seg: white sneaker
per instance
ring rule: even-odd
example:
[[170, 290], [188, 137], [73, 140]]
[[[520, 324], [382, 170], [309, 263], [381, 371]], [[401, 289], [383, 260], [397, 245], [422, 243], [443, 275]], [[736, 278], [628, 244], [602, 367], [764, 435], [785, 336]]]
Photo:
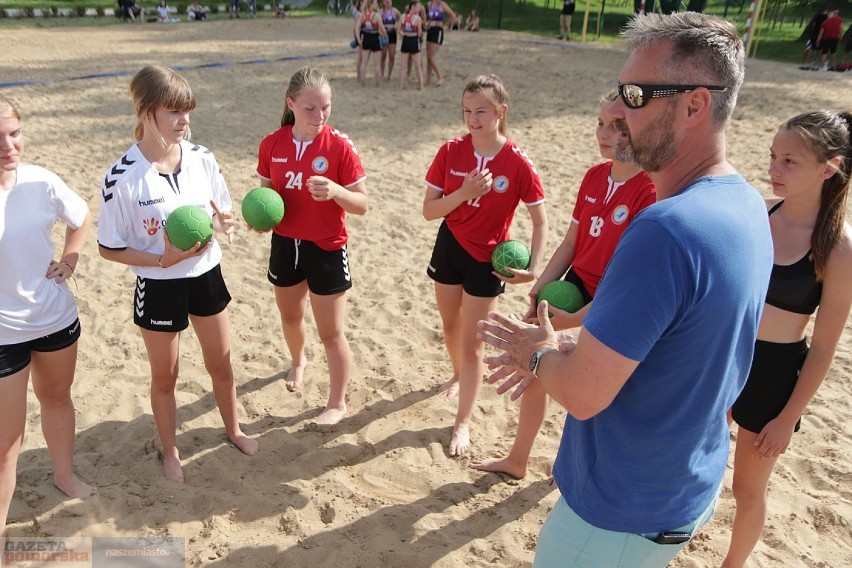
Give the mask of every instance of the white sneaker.
[[829, 67], [827, 62], [822, 66], [821, 70], [825, 72], [829, 70]]

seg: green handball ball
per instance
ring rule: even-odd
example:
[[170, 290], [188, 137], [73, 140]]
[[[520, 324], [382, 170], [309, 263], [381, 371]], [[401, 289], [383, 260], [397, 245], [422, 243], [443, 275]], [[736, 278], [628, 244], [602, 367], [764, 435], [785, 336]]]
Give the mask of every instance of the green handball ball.
[[529, 250], [524, 243], [516, 240], [508, 240], [501, 243], [499, 243], [492, 254], [492, 265], [494, 270], [508, 277], [514, 276], [505, 269], [510, 268], [521, 270], [525, 270], [529, 268], [531, 255]]
[[[574, 313], [584, 306], [584, 302], [582, 294], [576, 285], [570, 282], [562, 280], [559, 280], [550, 282], [543, 287], [539, 293], [536, 302], [547, 301], [549, 305], [571, 313]], [[549, 312], [547, 317], [552, 317], [553, 313]]]
[[202, 248], [213, 238], [213, 225], [211, 216], [200, 207], [192, 205], [184, 205], [171, 212], [166, 221], [166, 231], [172, 244], [180, 250], [188, 250], [200, 241]]
[[249, 226], [257, 230], [264, 231], [271, 229], [280, 223], [283, 218], [285, 210], [283, 199], [275, 190], [265, 187], [257, 187], [249, 192], [243, 200], [241, 209], [243, 218]]

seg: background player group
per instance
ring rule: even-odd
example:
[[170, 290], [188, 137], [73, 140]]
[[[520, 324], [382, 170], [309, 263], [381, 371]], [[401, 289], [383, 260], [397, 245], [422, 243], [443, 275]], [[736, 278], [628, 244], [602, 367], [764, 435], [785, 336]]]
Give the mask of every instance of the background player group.
[[[765, 488], [777, 457], [786, 450], [799, 417], [828, 371], [852, 301], [852, 244], [844, 216], [851, 159], [849, 113], [812, 112], [784, 123], [773, 141], [770, 168], [773, 190], [780, 198], [769, 201], [775, 260], [751, 374], [732, 414], [741, 427], [735, 461], [734, 493], [738, 508], [727, 566], [741, 566], [759, 537], [765, 517]], [[242, 433], [237, 420], [235, 382], [230, 360], [227, 306], [230, 298], [219, 268], [222, 252], [217, 240], [182, 251], [171, 245], [161, 223], [177, 205], [193, 204], [211, 211], [216, 231], [230, 238], [235, 228], [230, 196], [215, 159], [206, 148], [189, 143], [189, 114], [196, 102], [188, 83], [170, 69], [149, 65], [130, 82], [137, 119], [136, 143], [110, 168], [104, 180], [98, 230], [99, 249], [104, 258], [129, 265], [137, 276], [132, 309], [151, 363], [151, 404], [163, 448], [165, 474], [176, 482], [184, 480], [175, 437], [175, 386], [178, 374], [180, 331], [193, 323], [229, 440], [248, 456], [258, 451], [257, 442]], [[484, 367], [477, 323], [487, 317], [506, 284], [533, 281], [543, 258], [548, 225], [541, 182], [529, 157], [505, 136], [509, 96], [498, 77], [489, 75], [470, 80], [462, 94], [462, 112], [468, 133], [441, 146], [427, 174], [423, 213], [427, 219], [443, 219], [426, 274], [435, 281], [435, 294], [454, 375], [439, 391], [460, 398], [449, 446], [450, 456], [465, 455], [470, 449], [470, 422]], [[69, 496], [85, 496], [94, 490], [71, 473], [74, 426], [70, 392], [80, 327], [66, 279], [73, 273], [89, 223], [85, 204], [54, 175], [37, 167], [20, 165], [23, 143], [20, 114], [12, 103], [0, 97], [0, 218], [15, 219], [14, 211], [24, 207], [44, 213], [42, 224], [24, 227], [8, 222], [3, 228], [0, 255], [5, 266], [19, 267], [0, 280], [5, 304], [0, 311], [0, 419], [2, 423], [0, 512], [4, 523], [15, 482], [15, 466], [25, 423], [26, 388], [30, 373], [43, 410], [43, 425], [55, 471], [54, 484]], [[327, 354], [330, 382], [329, 400], [316, 422], [333, 425], [346, 415], [345, 392], [350, 377], [351, 355], [344, 333], [345, 293], [351, 286], [345, 215], [367, 212], [365, 173], [349, 137], [327, 125], [332, 95], [327, 79], [315, 69], [303, 68], [290, 79], [280, 128], [261, 141], [257, 169], [262, 184], [284, 195], [288, 214], [273, 231], [268, 273], [293, 363], [285, 382], [291, 391], [301, 387], [306, 364], [304, 314], [310, 298], [318, 333]], [[567, 273], [589, 303], [622, 231], [653, 200], [654, 186], [623, 150], [619, 158], [592, 168], [585, 177], [566, 236], [530, 292], [529, 322], [535, 319], [535, 296], [544, 284]], [[531, 445], [546, 410], [544, 388], [524, 394], [517, 438], [508, 458], [473, 462], [471, 467], [523, 477]], [[651, 102], [640, 85], [624, 84], [601, 103], [597, 132], [600, 154], [610, 159], [613, 148], [633, 148], [623, 117], [612, 113], [616, 107], [638, 110]], [[506, 276], [492, 270], [489, 258], [496, 244], [507, 238], [516, 205], [523, 200], [532, 219], [531, 266]], [[17, 281], [26, 282], [35, 298], [31, 314], [60, 303], [65, 307], [47, 317], [19, 318], [23, 300]], [[551, 308], [553, 324], [538, 308], [538, 322], [546, 329], [576, 327], [588, 307], [573, 315]], [[50, 227], [58, 220], [69, 226], [61, 260], [51, 260]], [[34, 242], [48, 270], [43, 274], [13, 242]], [[819, 305], [810, 350], [804, 340], [806, 325]]]

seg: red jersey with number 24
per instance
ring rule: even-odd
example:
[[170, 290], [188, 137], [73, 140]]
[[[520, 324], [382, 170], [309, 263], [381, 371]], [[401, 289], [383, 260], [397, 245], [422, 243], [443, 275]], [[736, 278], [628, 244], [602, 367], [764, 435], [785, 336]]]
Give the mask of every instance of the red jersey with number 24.
[[266, 136], [260, 143], [257, 172], [263, 179], [270, 180], [273, 189], [281, 195], [285, 205], [285, 215], [281, 222], [273, 229], [275, 233], [290, 238], [311, 241], [324, 250], [331, 251], [341, 249], [348, 239], [345, 223], [345, 212], [334, 200], [319, 202], [314, 200], [307, 188], [307, 180], [313, 176], [323, 176], [348, 189], [367, 178], [356, 149], [348, 136], [326, 125], [312, 141], [296, 141], [292, 133], [292, 126], [287, 125]]
[[469, 134], [447, 142], [441, 147], [428, 171], [425, 181], [430, 188], [442, 192], [445, 197], [459, 189], [470, 171], [488, 169], [492, 175], [492, 186], [490, 190], [478, 198], [463, 203], [446, 216], [447, 225], [454, 237], [467, 252], [480, 262], [490, 262], [492, 253], [497, 244], [509, 238], [509, 228], [518, 204], [521, 200], [528, 206], [540, 205], [545, 199], [544, 191], [534, 164], [524, 152], [509, 139], [494, 157], [482, 157], [474, 151], [472, 140]]

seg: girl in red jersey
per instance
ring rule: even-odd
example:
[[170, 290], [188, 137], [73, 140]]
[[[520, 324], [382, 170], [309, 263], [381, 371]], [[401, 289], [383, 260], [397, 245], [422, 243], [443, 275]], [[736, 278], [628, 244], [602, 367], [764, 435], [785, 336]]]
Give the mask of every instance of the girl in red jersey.
[[398, 22], [398, 36], [402, 38], [401, 50], [403, 59], [400, 69], [400, 90], [405, 89], [406, 76], [414, 65], [419, 91], [423, 89], [423, 73], [421, 65], [421, 50], [422, 20], [419, 13], [423, 8], [418, 0], [410, 0], [405, 14]]
[[[438, 390], [448, 395], [459, 394], [458, 410], [449, 447], [450, 456], [461, 456], [468, 452], [470, 445], [470, 420], [485, 370], [483, 361], [483, 344], [476, 338], [477, 322], [492, 310], [506, 283], [523, 283], [533, 280], [543, 256], [547, 233], [547, 219], [544, 206], [544, 192], [533, 162], [505, 135], [508, 94], [500, 78], [494, 75], [484, 75], [471, 80], [463, 90], [462, 109], [467, 135], [446, 142], [439, 150], [426, 176], [427, 189], [423, 205], [423, 215], [428, 220], [443, 218], [427, 273], [435, 282], [436, 298], [443, 325], [446, 346], [452, 363], [454, 375]], [[491, 255], [497, 244], [509, 238], [509, 229], [516, 207], [523, 200], [532, 219], [531, 262], [529, 270], [511, 270], [512, 276], [506, 277], [494, 271], [491, 265]]]
[[362, 215], [367, 211], [366, 176], [356, 150], [349, 138], [326, 124], [330, 114], [332, 93], [329, 83], [322, 73], [310, 67], [304, 67], [292, 75], [285, 98], [285, 107], [280, 129], [266, 136], [260, 144], [257, 171], [261, 178], [261, 185], [275, 189], [283, 198], [286, 209], [285, 217], [273, 230], [268, 278], [275, 287], [275, 297], [280, 313], [284, 335], [293, 363], [286, 380], [288, 390], [295, 391], [301, 387], [307, 361], [304, 348], [306, 331], [304, 320], [308, 297], [329, 364], [330, 390], [327, 406], [315, 421], [319, 424], [336, 424], [346, 413], [345, 393], [350, 378], [351, 352], [344, 333], [345, 293], [351, 286], [347, 249], [346, 213]]
[[[636, 215], [656, 200], [656, 192], [652, 181], [636, 164], [613, 160], [613, 145], [620, 134], [614, 125], [614, 118], [608, 109], [618, 95], [614, 90], [601, 99], [596, 131], [596, 136], [601, 156], [609, 161], [592, 167], [585, 175], [579, 190], [567, 233], [530, 292], [530, 308], [524, 319], [536, 322], [537, 296], [546, 283], [562, 278], [575, 284], [581, 292], [586, 305], [575, 313], [569, 313], [553, 306], [548, 307], [554, 329], [567, 329], [580, 326], [595, 293], [597, 286], [623, 232]], [[517, 478], [525, 477], [530, 453], [547, 411], [547, 394], [539, 383], [535, 383], [523, 394], [516, 437], [508, 456], [471, 462], [471, 467], [478, 470], [503, 472]]]

